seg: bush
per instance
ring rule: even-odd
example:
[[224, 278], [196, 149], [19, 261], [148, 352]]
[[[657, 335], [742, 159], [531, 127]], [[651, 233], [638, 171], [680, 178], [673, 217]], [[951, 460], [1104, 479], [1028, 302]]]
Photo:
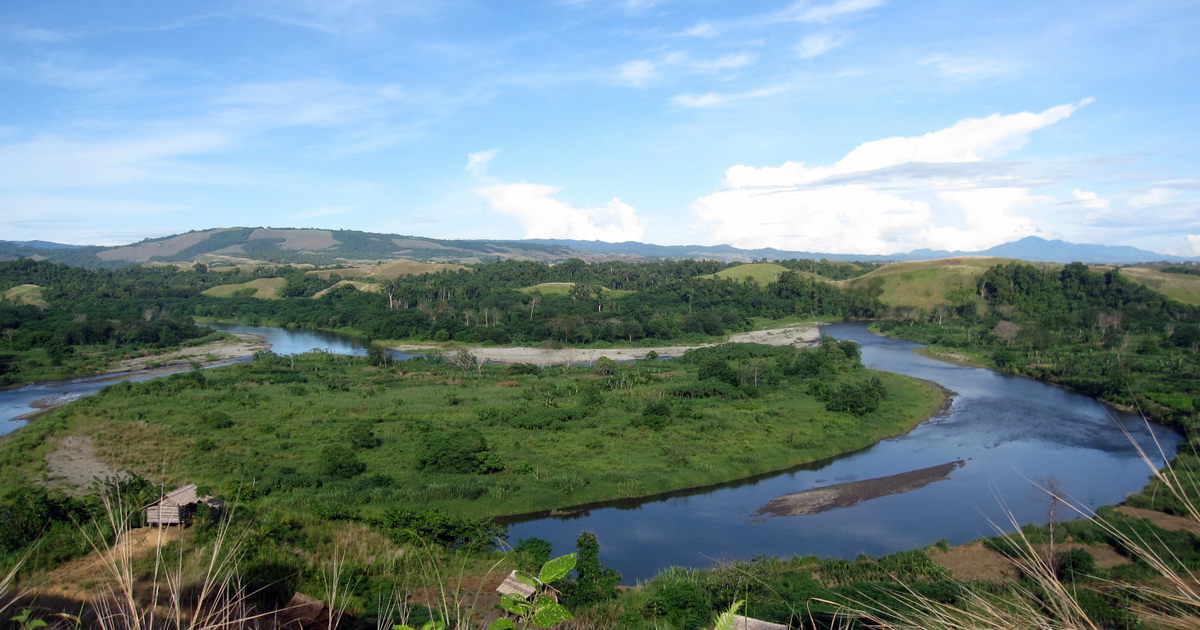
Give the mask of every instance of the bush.
[[505, 536], [507, 529], [488, 518], [468, 518], [454, 516], [441, 507], [417, 512], [410, 510], [393, 510], [388, 512], [382, 523], [397, 542], [422, 542], [438, 545], [449, 549], [469, 551], [483, 551], [491, 549], [497, 540]]
[[660, 585], [656, 584], [652, 594], [646, 604], [646, 612], [655, 618], [667, 621], [671, 627], [685, 629], [704, 628], [712, 616], [712, 604], [704, 590], [694, 581], [686, 579], [675, 579]]
[[425, 434], [421, 439], [417, 461], [418, 469], [434, 472], [462, 474], [486, 474], [503, 470], [503, 462], [489, 447], [484, 437], [477, 431], [468, 429], [454, 432], [436, 431]]
[[536, 537], [530, 537], [521, 540], [513, 549], [513, 553], [518, 557], [518, 561], [523, 569], [532, 572], [549, 560], [552, 553], [552, 546], [550, 542]]
[[1060, 581], [1070, 582], [1088, 579], [1095, 575], [1096, 565], [1094, 556], [1085, 549], [1075, 548], [1059, 555], [1056, 575]]
[[348, 438], [351, 446], [355, 449], [372, 449], [378, 447], [383, 442], [373, 433], [373, 428], [370, 424], [363, 422], [356, 422], [349, 427], [348, 434]]
[[354, 477], [365, 471], [367, 465], [360, 461], [354, 451], [344, 445], [330, 445], [323, 448], [321, 459], [322, 471], [325, 475], [337, 478], [346, 479]]

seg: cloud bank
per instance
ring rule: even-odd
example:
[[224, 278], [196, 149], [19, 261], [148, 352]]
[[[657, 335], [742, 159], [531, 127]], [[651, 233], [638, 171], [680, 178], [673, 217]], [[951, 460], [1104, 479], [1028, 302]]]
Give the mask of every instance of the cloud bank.
[[[1035, 194], [998, 171], [990, 172], [987, 162], [1007, 155], [1027, 145], [1030, 133], [1062, 121], [1091, 101], [1087, 99], [1077, 104], [1062, 104], [1039, 113], [1027, 112], [966, 119], [944, 129], [912, 137], [894, 137], [861, 144], [832, 166], [812, 166], [790, 161], [778, 167], [733, 166], [726, 171], [725, 185], [692, 205], [698, 228], [710, 232], [710, 242], [746, 247], [763, 247], [835, 253], [889, 254], [924, 247], [943, 249], [980, 249], [1043, 232], [1039, 217], [1056, 206], [1055, 198]], [[1074, 199], [1095, 208], [1101, 200], [1079, 190]]]
[[500, 183], [479, 188], [474, 191], [485, 199], [491, 209], [517, 220], [525, 229], [525, 238], [553, 238], [615, 242], [642, 240], [644, 228], [635, 208], [617, 198], [597, 208], [577, 208], [554, 197], [562, 189], [551, 186], [526, 183]]

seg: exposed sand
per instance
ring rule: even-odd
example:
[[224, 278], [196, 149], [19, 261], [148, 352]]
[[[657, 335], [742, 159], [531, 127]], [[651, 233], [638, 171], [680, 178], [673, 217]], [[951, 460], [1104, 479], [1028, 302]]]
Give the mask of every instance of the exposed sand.
[[[468, 347], [467, 350], [482, 360], [500, 363], [529, 363], [541, 365], [554, 365], [591, 363], [604, 356], [617, 361], [624, 361], [644, 358], [651, 350], [661, 357], [677, 357], [692, 349], [700, 347], [710, 347], [717, 344], [704, 344], [699, 346], [671, 346], [661, 347], [592, 349], [580, 348], [546, 349], [526, 347]], [[779, 346], [789, 345], [803, 347], [815, 345], [820, 336], [816, 326], [791, 327], [734, 334], [728, 340], [734, 343], [757, 343]], [[397, 351], [419, 354], [442, 349], [436, 346], [404, 344], [392, 347]]]
[[848, 507], [874, 498], [907, 492], [921, 488], [934, 482], [946, 479], [952, 471], [964, 465], [965, 461], [959, 460], [940, 465], [889, 476], [827, 486], [779, 496], [772, 500], [755, 512], [753, 516], [794, 516], [815, 514], [839, 508]]
[[218, 364], [234, 359], [252, 356], [256, 352], [270, 350], [270, 344], [265, 342], [265, 338], [259, 335], [235, 333], [237, 341], [225, 340], [194, 347], [189, 347], [165, 354], [152, 355], [123, 361], [109, 372], [122, 372], [169, 368], [176, 366], [187, 366], [193, 361], [205, 366]]
[[60, 442], [57, 449], [45, 456], [47, 474], [44, 485], [62, 490], [70, 494], [81, 494], [87, 490], [96, 479], [115, 478], [121, 471], [115, 470], [97, 457], [92, 438], [87, 436], [66, 436]]

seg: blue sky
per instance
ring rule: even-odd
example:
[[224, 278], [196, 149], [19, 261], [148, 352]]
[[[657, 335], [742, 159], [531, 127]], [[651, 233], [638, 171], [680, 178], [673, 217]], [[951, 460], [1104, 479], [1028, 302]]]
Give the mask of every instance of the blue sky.
[[1200, 16], [1195, 1], [1086, 2], [837, 0], [802, 1], [570, 0], [535, 2], [312, 0], [189, 3], [68, 1], [7, 3], [0, 25], [0, 239], [112, 244], [221, 225], [344, 228], [439, 237], [496, 238], [546, 237], [775, 247], [820, 252], [885, 254], [917, 248], [977, 249], [1031, 235], [1200, 256]]

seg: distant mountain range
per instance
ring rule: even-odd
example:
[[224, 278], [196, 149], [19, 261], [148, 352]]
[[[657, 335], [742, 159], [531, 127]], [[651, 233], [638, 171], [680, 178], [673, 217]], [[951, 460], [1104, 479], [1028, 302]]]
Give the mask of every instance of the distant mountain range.
[[204, 230], [112, 247], [68, 245], [44, 241], [0, 241], [0, 260], [31, 258], [88, 267], [115, 267], [133, 264], [186, 262], [207, 264], [308, 263], [321, 265], [400, 259], [439, 262], [469, 263], [513, 259], [556, 262], [578, 257], [590, 261], [619, 260], [698, 259], [747, 262], [763, 259], [774, 260], [800, 258], [877, 262], [922, 260], [971, 256], [1005, 257], [1038, 262], [1074, 262], [1119, 264], [1200, 261], [1200, 259], [1171, 256], [1127, 246], [1088, 245], [1029, 237], [980, 251], [916, 250], [905, 254], [881, 255], [837, 254], [765, 249], [742, 249], [727, 245], [703, 246], [669, 246], [631, 242], [616, 243], [552, 239], [504, 240], [452, 240], [345, 230], [235, 227]]

